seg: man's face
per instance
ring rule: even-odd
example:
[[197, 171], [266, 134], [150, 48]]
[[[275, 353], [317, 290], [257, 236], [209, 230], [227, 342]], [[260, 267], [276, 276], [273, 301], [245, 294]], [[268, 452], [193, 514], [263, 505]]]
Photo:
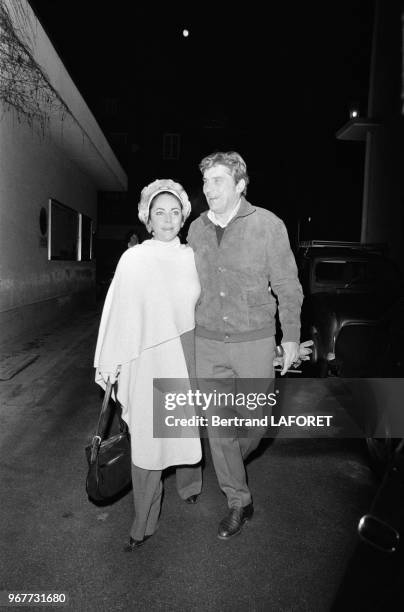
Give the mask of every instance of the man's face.
[[230, 171], [226, 166], [220, 165], [216, 165], [206, 170], [203, 174], [203, 190], [207, 200], [210, 209], [216, 214], [223, 214], [230, 213], [236, 205], [245, 186], [245, 182], [243, 178], [236, 184]]

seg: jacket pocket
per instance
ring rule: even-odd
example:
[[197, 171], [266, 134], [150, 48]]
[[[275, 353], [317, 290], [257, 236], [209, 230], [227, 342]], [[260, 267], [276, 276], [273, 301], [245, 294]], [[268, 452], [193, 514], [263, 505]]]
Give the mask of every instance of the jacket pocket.
[[247, 290], [246, 295], [247, 303], [249, 307], [256, 307], [270, 304], [272, 300], [268, 290], [265, 291], [261, 290]]

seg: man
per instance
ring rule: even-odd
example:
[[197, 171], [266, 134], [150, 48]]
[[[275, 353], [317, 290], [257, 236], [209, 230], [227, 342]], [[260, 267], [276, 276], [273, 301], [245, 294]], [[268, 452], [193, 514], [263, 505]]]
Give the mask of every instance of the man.
[[[216, 153], [204, 158], [199, 166], [203, 176], [203, 188], [210, 210], [204, 213], [191, 224], [188, 235], [188, 242], [194, 250], [201, 287], [201, 295], [196, 311], [196, 367], [198, 380], [215, 379], [220, 383], [236, 379], [265, 379], [267, 387], [269, 380], [274, 378], [273, 362], [275, 355], [275, 317], [277, 309], [276, 296], [281, 327], [284, 356], [282, 375], [295, 363], [299, 363], [300, 313], [303, 295], [284, 223], [269, 211], [251, 204], [244, 198], [249, 180], [245, 162], [237, 152]], [[243, 524], [253, 516], [253, 503], [246, 479], [244, 460], [258, 445], [260, 437], [238, 437], [236, 431], [234, 435], [218, 437], [213, 427], [207, 427], [212, 457], [220, 488], [226, 494], [229, 510], [219, 525], [218, 537], [226, 540], [239, 533]]]

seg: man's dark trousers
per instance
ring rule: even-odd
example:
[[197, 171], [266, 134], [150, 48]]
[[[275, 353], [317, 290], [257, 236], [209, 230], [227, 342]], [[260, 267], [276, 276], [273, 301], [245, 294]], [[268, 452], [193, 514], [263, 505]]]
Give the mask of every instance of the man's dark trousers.
[[[196, 336], [196, 369], [199, 385], [202, 391], [212, 392], [212, 382], [203, 379], [217, 379], [216, 391], [221, 392], [230, 391], [234, 386], [234, 379], [253, 379], [252, 384], [256, 393], [269, 393], [274, 378], [273, 360], [275, 356], [275, 340], [274, 336], [258, 340], [239, 342], [225, 342]], [[251, 503], [252, 499], [247, 483], [244, 461], [248, 456], [258, 445], [267, 428], [254, 428], [251, 435], [240, 437], [237, 428], [220, 429], [216, 427], [208, 426], [208, 432], [212, 458], [220, 487], [225, 494], [227, 498], [229, 508], [235, 508], [244, 507]], [[256, 417], [261, 412], [256, 410], [247, 416]], [[226, 437], [219, 437], [221, 432], [226, 431]], [[242, 414], [245, 416], [245, 407]]]

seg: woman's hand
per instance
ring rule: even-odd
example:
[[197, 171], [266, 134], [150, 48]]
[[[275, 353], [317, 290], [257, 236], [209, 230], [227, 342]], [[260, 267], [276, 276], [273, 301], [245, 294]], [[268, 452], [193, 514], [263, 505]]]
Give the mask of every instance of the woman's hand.
[[108, 380], [110, 380], [111, 384], [114, 385], [117, 381], [119, 376], [120, 368], [118, 368], [115, 372], [99, 370], [99, 372], [105, 384], [107, 384]]
[[301, 361], [305, 361], [310, 359], [310, 354], [312, 353], [312, 349], [308, 348], [309, 347], [313, 345], [313, 341], [311, 339], [300, 344], [299, 351], [299, 361], [298, 365], [299, 365]]
[[283, 376], [292, 366], [295, 367], [299, 362], [299, 352], [300, 348], [298, 342], [283, 342], [281, 345], [283, 349], [283, 361], [281, 375]]

